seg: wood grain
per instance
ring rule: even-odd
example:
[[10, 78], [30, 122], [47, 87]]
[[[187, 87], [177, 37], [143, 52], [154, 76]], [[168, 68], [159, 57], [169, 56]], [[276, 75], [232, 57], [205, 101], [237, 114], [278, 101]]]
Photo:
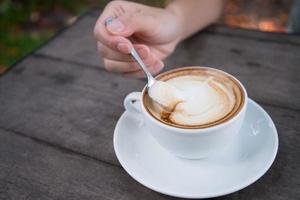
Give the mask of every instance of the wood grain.
[[93, 35], [93, 29], [97, 18], [93, 17], [87, 15], [79, 19], [74, 25], [67, 29], [63, 31], [43, 47], [35, 53], [46, 55], [50, 57], [57, 58], [63, 60], [80, 63], [81, 64], [95, 66], [93, 67], [103, 66], [103, 61], [101, 55], [97, 52], [96, 45], [96, 41]]
[[95, 200], [105, 200], [120, 199], [124, 200], [145, 199], [173, 199], [171, 198], [154, 192], [144, 187], [132, 179], [124, 170], [119, 167], [112, 166], [95, 160], [80, 156], [71, 152], [55, 148], [25, 137], [20, 136], [11, 132], [0, 130], [0, 139], [1, 143], [0, 148], [0, 199], [32, 200], [36, 199], [51, 200], [55, 199], [59, 200], [64, 199], [80, 200], [84, 199]]
[[[135, 182], [122, 168], [108, 164], [97, 159], [88, 157], [55, 145], [50, 145], [46, 142], [26, 136], [14, 131], [5, 131], [0, 128], [0, 139], [1, 143], [0, 148], [0, 199], [108, 199], [173, 199], [163, 195], [159, 194], [148, 189]], [[292, 134], [290, 130], [285, 130], [284, 134], [280, 134], [280, 146], [278, 155], [272, 167], [260, 180], [248, 187], [240, 191], [217, 199], [262, 199], [297, 199], [300, 194], [298, 189], [300, 177], [298, 156], [300, 151], [297, 146], [299, 139], [296, 134]], [[296, 119], [287, 113], [285, 116], [290, 119]], [[299, 132], [299, 128], [293, 128], [293, 130]], [[281, 126], [280, 122], [277, 126]]]
[[[20, 64], [8, 74], [0, 79], [0, 118], [0, 127], [21, 133], [26, 136], [73, 152], [81, 155], [118, 166], [119, 164], [114, 154], [112, 140], [114, 127], [123, 110], [122, 101], [125, 95], [133, 90], [140, 90], [145, 83], [142, 81], [129, 79], [92, 68], [74, 66], [67, 63], [46, 58], [31, 57]], [[276, 191], [288, 191], [293, 195], [298, 194], [296, 189], [299, 185], [299, 161], [298, 156], [300, 139], [297, 134], [300, 130], [300, 113], [296, 111], [269, 106], [264, 106], [273, 119], [278, 129], [280, 141], [279, 153], [275, 163], [271, 170], [267, 179], [254, 185], [251, 190], [254, 194], [258, 185], [268, 190], [272, 184], [276, 186]], [[288, 182], [292, 184], [287, 187]]]
[[57, 143], [69, 148], [97, 157], [101, 157], [110, 162], [117, 163], [112, 147], [112, 135], [116, 121], [123, 111], [123, 100], [126, 95], [132, 91], [141, 90], [145, 83], [144, 81], [132, 79], [127, 79], [122, 76], [83, 66], [76, 66], [66, 63], [45, 58], [40, 58], [32, 57], [22, 62], [9, 73], [0, 79], [0, 123], [3, 127], [26, 133], [43, 139], [50, 142]]

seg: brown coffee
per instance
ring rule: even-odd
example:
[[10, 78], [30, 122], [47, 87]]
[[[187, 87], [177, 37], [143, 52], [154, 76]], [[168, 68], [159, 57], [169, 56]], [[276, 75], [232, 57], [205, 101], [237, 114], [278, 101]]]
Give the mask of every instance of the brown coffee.
[[[144, 92], [143, 101], [147, 111], [156, 119], [168, 125], [181, 128], [195, 129], [211, 127], [222, 123], [234, 117], [239, 112], [243, 105], [245, 100], [244, 90], [238, 81], [230, 75], [219, 70], [205, 67], [184, 67], [163, 73], [156, 77], [158, 80], [163, 81], [177, 88], [181, 92], [184, 97], [182, 101], [178, 101], [172, 110], [166, 110], [160, 105], [150, 98], [147, 91]], [[162, 98], [168, 98], [165, 94]]]

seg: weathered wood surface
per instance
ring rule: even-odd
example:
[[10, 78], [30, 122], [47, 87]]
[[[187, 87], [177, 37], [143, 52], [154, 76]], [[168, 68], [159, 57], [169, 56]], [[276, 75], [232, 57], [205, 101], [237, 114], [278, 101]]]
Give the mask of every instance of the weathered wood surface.
[[[17, 132], [5, 131], [0, 128], [0, 139], [1, 143], [0, 148], [0, 199], [107, 199], [174, 199], [169, 197], [162, 195], [145, 188], [130, 178], [122, 168], [118, 166], [111, 165], [95, 158], [89, 157], [78, 153], [41, 140], [32, 138]], [[286, 141], [285, 137], [281, 138], [283, 143], [276, 161], [266, 175], [254, 184], [238, 192], [217, 199], [219, 199], [290, 199], [297, 199], [300, 194], [298, 189], [300, 176], [299, 169], [299, 162], [294, 162], [298, 155], [296, 147], [299, 142], [292, 136], [290, 140]], [[291, 150], [287, 152], [282, 152], [283, 148]]]
[[96, 67], [103, 66], [103, 62], [100, 55], [96, 50], [96, 42], [93, 36], [93, 29], [97, 19], [98, 18], [88, 15], [79, 19], [74, 25], [69, 28], [65, 30], [57, 37], [52, 41], [44, 46], [35, 53], [40, 54], [46, 55], [50, 57], [61, 59], [66, 61], [75, 62], [85, 65], [88, 65]]
[[246, 38], [260, 41], [267, 42], [281, 43], [295, 45], [300, 45], [300, 39], [298, 35], [295, 35], [291, 34], [287, 35], [286, 33], [273, 33], [271, 34], [257, 30], [248, 31], [248, 30], [236, 28], [230, 28], [224, 25], [216, 25], [218, 26], [213, 26], [208, 28], [207, 32], [208, 32], [230, 36]]
[[[101, 59], [95, 50], [95, 42], [91, 33], [97, 16], [93, 14], [81, 18], [78, 22], [35, 53], [21, 62], [0, 79], [0, 199], [150, 199], [169, 199], [169, 197], [148, 190], [129, 177], [120, 166], [113, 152], [112, 139], [114, 126], [123, 111], [122, 100], [131, 91], [142, 90], [145, 80], [134, 80], [106, 72], [102, 67]], [[237, 76], [246, 86], [251, 97], [260, 102], [273, 119], [278, 129], [280, 144], [278, 155], [270, 171], [257, 182], [239, 192], [220, 198], [221, 199], [297, 199], [300, 195], [300, 161], [299, 157], [300, 129], [300, 83], [299, 78], [300, 46], [290, 42], [295, 39], [276, 39], [277, 35], [270, 34], [271, 41], [262, 34], [247, 33], [226, 30], [210, 29], [209, 31], [198, 34], [180, 45], [174, 54], [167, 61], [167, 68], [188, 65], [202, 65], [217, 66]]]
[[[138, 80], [127, 80], [123, 77], [110, 74], [100, 69], [93, 69], [71, 65], [63, 62], [39, 57], [31, 57], [21, 63], [17, 67], [0, 79], [0, 95], [6, 98], [0, 98], [0, 114], [0, 126], [8, 130], [12, 130], [25, 136], [69, 151], [84, 157], [115, 165], [119, 165], [113, 152], [112, 141], [112, 136], [114, 125], [123, 110], [122, 99], [131, 89], [140, 89], [145, 82]], [[297, 159], [299, 151], [297, 145], [300, 141], [296, 134], [300, 131], [300, 117], [299, 112], [286, 109], [282, 109], [271, 106], [264, 106], [273, 118], [278, 129], [280, 140], [280, 145], [278, 157], [270, 172], [263, 177], [261, 181], [248, 188], [246, 194], [253, 193], [260, 188], [264, 188], [263, 199], [276, 191], [276, 195], [285, 194], [289, 197], [296, 196], [300, 177]], [[111, 80], [118, 82], [117, 90], [112, 90], [111, 102], [104, 98], [106, 90], [112, 89], [117, 86]], [[95, 83], [89, 81], [96, 79]], [[127, 85], [121, 81], [126, 81]], [[86, 95], [77, 95], [82, 93]]]
[[72, 65], [67, 63], [46, 58], [42, 58], [33, 56], [25, 60], [9, 73], [0, 79], [0, 124], [6, 128], [26, 133], [49, 142], [58, 143], [63, 146], [70, 148], [88, 155], [98, 157], [109, 162], [117, 163], [112, 147], [112, 136], [115, 124], [118, 118], [124, 110], [122, 101], [127, 94], [135, 90], [140, 90], [145, 85], [144, 81], [132, 79], [127, 79], [121, 76], [105, 72], [101, 69]]
[[85, 199], [94, 200], [102, 200], [120, 199], [124, 200], [143, 199], [172, 199], [147, 189], [129, 177], [121, 167], [109, 165], [91, 158], [79, 155], [67, 150], [51, 146], [45, 143], [10, 132], [0, 130], [0, 139], [1, 143], [0, 148], [0, 199], [14, 199], [18, 200], [29, 199], [35, 200], [37, 199], [46, 200], [55, 199], [60, 200], [64, 199], [81, 200]]

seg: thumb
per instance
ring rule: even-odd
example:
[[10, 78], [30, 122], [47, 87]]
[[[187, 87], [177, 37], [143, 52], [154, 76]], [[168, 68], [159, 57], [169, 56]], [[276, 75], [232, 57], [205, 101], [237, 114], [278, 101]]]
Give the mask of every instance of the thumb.
[[124, 23], [117, 18], [109, 17], [105, 20], [106, 29], [112, 34], [122, 36], [126, 36], [123, 34], [129, 31], [125, 29], [127, 29]]
[[110, 17], [105, 20], [106, 27], [107, 29], [111, 34], [125, 37], [129, 37], [135, 33], [138, 32], [147, 34], [147, 32], [151, 31], [151, 26], [152, 28], [153, 21], [146, 17], [141, 15], [142, 16], [135, 16], [134, 18], [130, 18], [130, 16], [126, 16], [122, 15], [124, 16], [120, 16], [117, 18]]

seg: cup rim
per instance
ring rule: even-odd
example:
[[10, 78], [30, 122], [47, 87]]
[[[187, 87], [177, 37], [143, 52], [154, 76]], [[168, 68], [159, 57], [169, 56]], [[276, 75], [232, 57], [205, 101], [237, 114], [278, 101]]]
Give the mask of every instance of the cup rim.
[[210, 67], [202, 66], [190, 66], [186, 67], [182, 67], [170, 70], [167, 71], [158, 75], [158, 76], [163, 75], [167, 73], [171, 73], [175, 71], [187, 69], [193, 69], [198, 68], [211, 70], [220, 72], [230, 77], [238, 83], [243, 92], [242, 93], [244, 96], [244, 101], [241, 107], [233, 117], [225, 121], [218, 124], [207, 127], [197, 128], [187, 128], [172, 126], [164, 123], [159, 120], [153, 116], [149, 112], [145, 107], [143, 98], [147, 87], [145, 86], [142, 91], [141, 100], [141, 106], [143, 111], [151, 121], [160, 126], [163, 128], [169, 129], [175, 131], [183, 132], [188, 133], [202, 132], [213, 131], [227, 126], [236, 121], [245, 110], [247, 106], [248, 97], [247, 92], [243, 84], [236, 78], [232, 75], [222, 70]]

